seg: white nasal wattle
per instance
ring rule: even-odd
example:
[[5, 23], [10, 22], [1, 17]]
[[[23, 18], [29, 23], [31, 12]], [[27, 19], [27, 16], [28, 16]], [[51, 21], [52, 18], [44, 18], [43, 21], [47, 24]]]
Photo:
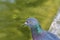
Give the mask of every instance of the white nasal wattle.
[[27, 22], [24, 23], [27, 24]]

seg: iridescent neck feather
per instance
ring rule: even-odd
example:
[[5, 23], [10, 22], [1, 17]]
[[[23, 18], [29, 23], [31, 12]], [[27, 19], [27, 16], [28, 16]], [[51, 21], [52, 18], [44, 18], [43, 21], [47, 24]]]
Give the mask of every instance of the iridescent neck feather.
[[31, 30], [32, 34], [39, 34], [43, 31], [40, 25], [36, 25], [32, 27], [31, 26]]

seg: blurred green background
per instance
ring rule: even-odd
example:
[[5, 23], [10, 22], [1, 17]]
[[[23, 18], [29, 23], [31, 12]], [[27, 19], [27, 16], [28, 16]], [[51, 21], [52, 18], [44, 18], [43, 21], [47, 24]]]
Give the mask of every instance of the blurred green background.
[[50, 25], [54, 18], [57, 13], [58, 8], [60, 5], [59, 6], [60, 2], [59, 4], [60, 0], [0, 0], [0, 40], [32, 40], [31, 33], [29, 28], [24, 26], [23, 25], [26, 19], [27, 18], [29, 17], [33, 17], [37, 18], [41, 25], [44, 30], [48, 30], [50, 26]]

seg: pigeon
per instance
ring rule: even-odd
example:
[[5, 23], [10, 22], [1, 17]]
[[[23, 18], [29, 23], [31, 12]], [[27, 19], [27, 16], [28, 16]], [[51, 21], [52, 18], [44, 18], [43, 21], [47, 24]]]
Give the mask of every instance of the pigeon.
[[33, 17], [29, 17], [29, 19], [28, 17], [24, 24], [28, 26], [30, 28], [32, 35], [33, 40], [60, 40], [57, 36], [47, 31], [43, 30], [41, 26], [37, 20], [37, 19]]

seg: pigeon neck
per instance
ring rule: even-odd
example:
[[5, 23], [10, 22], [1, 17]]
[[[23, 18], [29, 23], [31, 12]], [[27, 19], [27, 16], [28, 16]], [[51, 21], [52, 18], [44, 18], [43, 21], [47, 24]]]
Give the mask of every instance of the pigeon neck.
[[36, 35], [42, 33], [43, 30], [42, 30], [41, 26], [37, 25], [36, 25], [32, 27], [31, 30], [32, 34]]

